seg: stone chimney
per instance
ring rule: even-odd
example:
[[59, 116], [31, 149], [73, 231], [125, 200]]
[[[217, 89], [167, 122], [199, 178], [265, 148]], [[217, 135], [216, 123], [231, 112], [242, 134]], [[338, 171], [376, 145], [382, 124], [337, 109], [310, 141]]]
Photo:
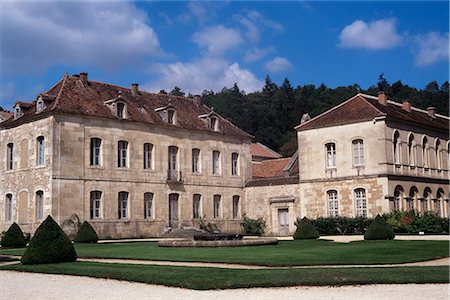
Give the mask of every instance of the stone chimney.
[[383, 105], [386, 106], [387, 106], [387, 96], [384, 91], [380, 91], [379, 93], [378, 91], [378, 102]]
[[429, 116], [432, 118], [436, 118], [435, 114], [436, 110], [436, 108], [434, 107], [427, 107], [427, 111]]
[[411, 105], [409, 101], [410, 100], [403, 100], [402, 105], [403, 109], [406, 111], [411, 112]]
[[131, 93], [133, 96], [137, 96], [139, 95], [139, 91], [138, 88], [139, 84], [138, 83], [135, 83], [131, 84]]
[[197, 95], [195, 95], [192, 100], [193, 102], [196, 106], [200, 106], [201, 104], [201, 96]]
[[84, 72], [83, 72], [79, 74], [80, 80], [83, 84], [84, 85], [88, 85], [88, 73]]

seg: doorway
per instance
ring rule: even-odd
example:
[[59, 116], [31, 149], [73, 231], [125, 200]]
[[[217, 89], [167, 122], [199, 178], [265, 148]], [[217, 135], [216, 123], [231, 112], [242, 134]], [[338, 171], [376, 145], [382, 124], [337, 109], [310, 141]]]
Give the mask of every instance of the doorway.
[[282, 235], [287, 235], [289, 232], [289, 225], [288, 212], [288, 208], [281, 208], [283, 209], [278, 209], [278, 213], [279, 229], [279, 234]]
[[175, 228], [178, 227], [179, 222], [178, 215], [178, 202], [179, 194], [175, 193], [171, 193], [173, 194], [169, 194], [169, 225], [171, 228]]

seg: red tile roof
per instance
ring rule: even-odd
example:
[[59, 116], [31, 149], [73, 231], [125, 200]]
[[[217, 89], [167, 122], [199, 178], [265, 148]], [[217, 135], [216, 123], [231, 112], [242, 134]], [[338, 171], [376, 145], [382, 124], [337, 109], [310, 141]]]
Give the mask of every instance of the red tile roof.
[[[229, 135], [247, 139], [253, 137], [243, 131], [224, 118], [219, 115], [219, 132], [215, 132], [209, 128], [206, 120], [200, 119], [198, 115], [204, 115], [212, 112], [211, 108], [203, 104], [197, 105], [189, 98], [163, 94], [157, 94], [140, 91], [138, 95], [133, 95], [131, 89], [105, 83], [90, 81], [86, 84], [81, 81], [78, 75], [70, 76], [66, 75], [45, 93], [40, 94], [46, 105], [45, 109], [40, 113], [35, 112], [36, 106], [32, 105], [19, 119], [3, 122], [1, 127], [10, 127], [42, 117], [56, 112], [61, 113], [81, 115], [113, 119], [118, 119], [105, 104], [106, 101], [118, 98], [127, 104], [127, 121], [139, 122], [168, 127], [177, 127], [196, 130], [207, 131], [217, 134]], [[176, 125], [171, 125], [161, 119], [155, 109], [166, 106], [170, 103], [175, 108], [177, 117]]]
[[253, 178], [260, 178], [275, 177], [284, 176], [284, 170], [291, 160], [291, 158], [281, 158], [277, 159], [266, 160], [259, 162], [252, 162], [252, 172]]
[[1, 122], [8, 119], [14, 115], [10, 112], [2, 111], [0, 111], [0, 122]]
[[384, 117], [388, 120], [405, 122], [429, 128], [433, 128], [448, 132], [449, 128], [449, 117], [436, 114], [436, 118], [431, 118], [426, 111], [412, 107], [410, 112], [403, 109], [401, 104], [389, 100], [386, 105], [379, 104], [377, 97], [363, 94], [358, 94], [339, 105], [312, 119], [295, 127], [298, 131], [321, 128], [372, 120], [377, 117]]
[[267, 159], [282, 158], [281, 154], [278, 153], [264, 145], [258, 142], [259, 143], [252, 143], [251, 147], [251, 151], [252, 157], [257, 157], [263, 159]]

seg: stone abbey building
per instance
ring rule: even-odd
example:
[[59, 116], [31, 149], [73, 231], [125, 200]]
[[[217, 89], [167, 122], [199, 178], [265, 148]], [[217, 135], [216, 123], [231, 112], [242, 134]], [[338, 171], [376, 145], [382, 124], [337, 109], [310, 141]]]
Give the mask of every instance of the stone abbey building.
[[252, 137], [202, 103], [199, 97], [188, 98], [140, 91], [136, 83], [127, 88], [89, 80], [87, 73], [71, 76], [66, 75], [45, 93], [40, 93], [32, 103], [16, 102], [12, 116], [2, 114], [0, 126], [0, 208], [0, 231], [6, 230], [15, 220], [25, 232], [34, 232], [46, 215], [51, 214], [60, 225], [76, 213], [81, 221], [88, 220], [102, 237], [120, 238], [160, 236], [171, 229], [197, 227], [201, 221], [215, 223], [224, 232], [239, 231], [244, 213], [251, 218], [265, 218], [268, 235], [291, 234], [295, 229], [294, 222], [297, 217], [342, 216], [370, 216], [396, 210], [432, 211], [447, 218], [449, 213], [449, 118], [435, 113], [434, 109], [422, 110], [413, 107], [406, 101], [400, 104], [391, 101], [382, 93], [377, 97], [359, 94], [313, 119], [305, 117], [297, 128], [298, 150], [292, 158], [284, 158], [260, 144], [252, 144]]

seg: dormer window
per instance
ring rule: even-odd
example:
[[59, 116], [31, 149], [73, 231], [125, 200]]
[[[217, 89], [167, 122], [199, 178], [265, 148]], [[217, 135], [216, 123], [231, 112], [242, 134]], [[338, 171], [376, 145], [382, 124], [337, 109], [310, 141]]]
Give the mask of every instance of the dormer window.
[[209, 128], [213, 130], [214, 131], [218, 131], [218, 118], [215, 116], [211, 116], [209, 119]]
[[121, 102], [117, 102], [116, 105], [116, 115], [118, 118], [125, 119], [126, 117], [126, 107], [125, 103]]
[[20, 106], [18, 104], [14, 109], [14, 119], [17, 119], [21, 117], [22, 115], [22, 111]]
[[168, 109], [167, 112], [167, 122], [172, 125], [175, 125], [175, 110], [173, 109]]
[[43, 98], [39, 98], [36, 103], [36, 113], [38, 113], [44, 110], [44, 101], [41, 99]]
[[154, 109], [154, 111], [158, 113], [162, 120], [163, 120], [169, 124], [172, 125], [176, 125], [177, 121], [177, 116], [175, 108], [172, 105], [170, 99], [168, 105]]

